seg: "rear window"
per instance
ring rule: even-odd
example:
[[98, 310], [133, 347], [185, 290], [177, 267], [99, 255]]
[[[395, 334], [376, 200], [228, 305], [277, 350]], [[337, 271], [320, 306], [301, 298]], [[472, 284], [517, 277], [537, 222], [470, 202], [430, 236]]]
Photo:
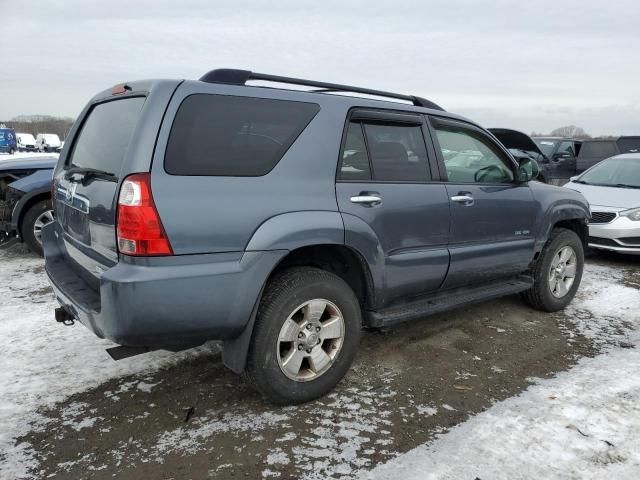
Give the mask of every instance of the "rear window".
[[90, 112], [82, 127], [73, 147], [70, 158], [70, 164], [75, 167], [92, 168], [98, 169], [119, 176], [125, 154], [140, 116], [145, 97], [135, 97], [133, 98], [121, 99], [96, 105]]
[[581, 149], [580, 156], [585, 157], [602, 157], [604, 158], [615, 155], [617, 152], [616, 145], [614, 141], [609, 142], [584, 142]]
[[237, 176], [261, 176], [271, 171], [320, 109], [317, 104], [270, 99], [201, 94], [188, 96], [179, 108], [172, 126], [165, 156], [165, 168], [168, 173], [176, 175]]
[[640, 138], [620, 138], [617, 142], [619, 149], [621, 153], [635, 153], [640, 152]]

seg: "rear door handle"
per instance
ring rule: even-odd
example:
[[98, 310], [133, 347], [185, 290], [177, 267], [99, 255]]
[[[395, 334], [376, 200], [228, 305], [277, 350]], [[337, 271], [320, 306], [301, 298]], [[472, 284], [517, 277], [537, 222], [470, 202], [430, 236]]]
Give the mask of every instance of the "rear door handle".
[[467, 206], [472, 206], [474, 203], [474, 198], [469, 194], [468, 194], [461, 192], [460, 194], [450, 197], [451, 201], [462, 204], [462, 205]]
[[353, 203], [362, 204], [366, 206], [373, 206], [382, 204], [382, 199], [380, 196], [369, 194], [359, 194], [361, 195], [353, 196], [349, 199]]

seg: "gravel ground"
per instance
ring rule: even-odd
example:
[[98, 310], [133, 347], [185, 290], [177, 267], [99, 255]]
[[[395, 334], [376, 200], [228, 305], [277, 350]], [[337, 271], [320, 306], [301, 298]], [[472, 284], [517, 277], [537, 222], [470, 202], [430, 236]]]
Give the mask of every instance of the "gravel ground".
[[[302, 406], [281, 408], [265, 404], [246, 381], [223, 368], [219, 347], [215, 343], [176, 356], [158, 352], [113, 363], [103, 350], [108, 342], [95, 340], [81, 325], [66, 327], [55, 325], [52, 308], [54, 303], [47, 289], [40, 260], [17, 248], [0, 253], [0, 272], [7, 273], [20, 288], [4, 285], [12, 306], [29, 311], [35, 300], [41, 304], [32, 315], [44, 338], [30, 343], [28, 349], [51, 349], [57, 341], [72, 349], [82, 343], [84, 349], [59, 368], [61, 379], [78, 373], [75, 383], [57, 385], [55, 372], [39, 396], [8, 420], [9, 440], [0, 446], [0, 462], [8, 466], [5, 472], [37, 478], [259, 478], [352, 478], [422, 444], [502, 400], [512, 397], [540, 379], [570, 368], [583, 357], [597, 354], [627, 327], [613, 318], [607, 335], [584, 335], [590, 316], [590, 302], [598, 292], [595, 283], [578, 296], [571, 311], [550, 315], [531, 310], [515, 296], [440, 315], [389, 330], [365, 332], [358, 357], [351, 371], [331, 395]], [[608, 272], [621, 272], [625, 285], [640, 288], [640, 261], [621, 257], [590, 257], [584, 280], [586, 287]], [[34, 360], [27, 352], [15, 365]], [[8, 400], [18, 403], [22, 389]], [[82, 368], [83, 357], [91, 368]], [[39, 380], [36, 366], [33, 381]], [[91, 372], [101, 368], [95, 379]]]

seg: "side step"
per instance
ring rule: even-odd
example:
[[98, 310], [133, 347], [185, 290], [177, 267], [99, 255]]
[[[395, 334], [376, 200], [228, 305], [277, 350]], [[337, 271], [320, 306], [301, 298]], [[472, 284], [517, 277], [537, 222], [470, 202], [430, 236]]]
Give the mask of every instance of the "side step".
[[422, 297], [412, 302], [390, 307], [377, 311], [369, 311], [365, 313], [369, 325], [376, 328], [388, 326], [407, 321], [417, 320], [430, 315], [465, 306], [475, 303], [481, 302], [524, 291], [530, 288], [533, 284], [533, 278], [524, 275], [505, 280], [496, 281], [479, 286], [461, 288], [438, 292], [428, 297]]

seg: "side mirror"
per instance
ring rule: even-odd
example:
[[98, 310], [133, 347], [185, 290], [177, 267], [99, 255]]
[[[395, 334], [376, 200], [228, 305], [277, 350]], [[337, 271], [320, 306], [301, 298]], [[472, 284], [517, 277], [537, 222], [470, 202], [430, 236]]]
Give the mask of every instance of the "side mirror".
[[554, 156], [552, 157], [554, 161], [558, 161], [562, 159], [570, 158], [572, 156], [567, 152], [558, 152], [552, 155]]
[[537, 162], [530, 158], [524, 158], [519, 160], [518, 175], [518, 180], [520, 183], [524, 183], [528, 182], [537, 178], [540, 172], [540, 168]]
[[578, 179], [580, 177], [578, 176], [573, 176], [572, 178], [571, 176], [569, 180], [572, 182]]

